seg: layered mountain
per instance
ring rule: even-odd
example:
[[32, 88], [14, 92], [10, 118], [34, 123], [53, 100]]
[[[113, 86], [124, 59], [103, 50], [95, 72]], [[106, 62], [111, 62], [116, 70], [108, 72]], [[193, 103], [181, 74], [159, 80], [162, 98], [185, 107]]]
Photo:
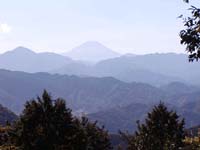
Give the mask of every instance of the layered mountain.
[[[155, 86], [161, 86], [175, 81], [192, 84], [200, 85], [200, 83], [198, 79], [200, 75], [199, 64], [198, 62], [189, 63], [188, 60], [187, 55], [183, 54], [167, 53], [163, 54], [159, 54], [155, 53], [156, 54], [136, 55], [126, 55], [98, 62], [93, 66], [87, 67], [89, 66], [82, 66], [80, 71], [76, 70], [76, 74], [79, 75], [97, 76], [100, 77], [111, 76], [123, 81], [128, 82], [142, 82], [154, 85]], [[65, 67], [55, 70], [59, 73], [67, 74], [69, 69], [66, 65]], [[70, 73], [73, 73], [72, 69]]]
[[200, 89], [198, 86], [188, 85], [184, 83], [178, 82], [171, 82], [171, 83], [161, 86], [160, 89], [161, 89], [169, 94], [167, 95], [169, 96], [180, 95], [194, 93], [199, 91]]
[[[117, 76], [119, 76], [119, 72], [126, 73], [128, 69], [129, 70], [143, 70], [163, 75], [164, 76], [171, 77], [171, 79], [175, 81], [188, 82], [194, 84], [199, 84], [198, 79], [197, 81], [199, 74], [200, 76], [199, 64], [198, 62], [190, 63], [188, 61], [187, 55], [181, 54], [169, 53], [165, 53], [167, 54], [149, 54], [145, 55], [129, 56], [124, 56], [99, 62], [95, 67], [99, 70], [104, 70], [111, 74], [113, 70], [117, 70], [115, 72], [119, 71], [118, 72]], [[132, 74], [129, 75], [132, 76]]]
[[64, 55], [69, 57], [75, 60], [89, 61], [93, 62], [97, 62], [101, 60], [103, 60], [120, 56], [120, 54], [106, 47], [100, 43], [95, 41], [89, 41], [85, 43], [84, 43], [81, 45], [72, 49], [72, 50], [68, 52], [63, 54]]
[[14, 71], [0, 70], [0, 103], [17, 113], [21, 112], [26, 101], [34, 98], [40, 95], [43, 91], [45, 89], [52, 94], [53, 98], [61, 97], [67, 100], [66, 101], [68, 106], [73, 109], [73, 113], [77, 115], [88, 114], [89, 118], [100, 121], [99, 123], [103, 124], [112, 132], [117, 132], [117, 130], [134, 130], [136, 127], [136, 120], [143, 120], [147, 113], [153, 106], [161, 101], [165, 102], [171, 108], [177, 111], [182, 117], [186, 118], [187, 127], [193, 126], [200, 123], [200, 104], [200, 88], [186, 85], [186, 84], [175, 82], [160, 88], [157, 88], [147, 84], [134, 82], [132, 83], [128, 83], [109, 77], [100, 78], [92, 77], [82, 77], [56, 74], [52, 75], [47, 73], [33, 73], [35, 74]]
[[51, 75], [47, 73], [38, 73], [32, 74], [21, 72], [10, 71], [4, 70], [0, 70], [0, 103], [6, 106], [12, 110], [19, 113], [22, 109], [25, 102], [26, 101], [37, 96], [45, 89], [52, 93], [56, 97], [62, 97], [67, 100], [67, 104], [73, 109], [75, 113], [82, 112], [89, 113], [107, 109], [118, 106], [124, 106], [134, 102], [143, 103], [147, 104], [157, 102], [164, 98], [165, 94], [159, 89], [154, 87], [147, 84], [137, 83], [126, 83], [115, 79], [110, 77], [101, 78], [87, 77], [82, 77], [54, 74], [56, 75]]
[[0, 68], [5, 69], [18, 71], [33, 72], [43, 72], [53, 70], [62, 66], [64, 66], [72, 62], [73, 61], [69, 58], [53, 53], [36, 53], [33, 51], [24, 47], [17, 47], [17, 48], [11, 51], [9, 51], [0, 55]]
[[[161, 100], [161, 101], [165, 103], [169, 109], [176, 111], [180, 116], [181, 118], [185, 118], [186, 127], [189, 128], [193, 126], [198, 125], [200, 124], [200, 88], [185, 84], [177, 82], [174, 82], [162, 87], [159, 88], [162, 90], [167, 93], [165, 98]], [[89, 114], [88, 117], [92, 120], [97, 120], [101, 125], [105, 125], [106, 128], [111, 132], [116, 133], [120, 130], [127, 130], [131, 132], [135, 131], [137, 128], [137, 123], [135, 123], [139, 120], [143, 122], [148, 112], [150, 112], [153, 107], [156, 104], [150, 104], [132, 103], [127, 106], [123, 107], [118, 107], [112, 108], [108, 110], [98, 111], [100, 112]]]
[[[75, 49], [68, 53], [74, 53], [83, 56], [84, 58], [76, 57], [78, 58], [73, 57], [74, 59], [89, 60], [99, 58], [98, 62], [95, 64], [91, 64], [84, 61], [74, 61], [70, 58], [53, 53], [36, 53], [28, 49], [23, 47], [19, 47], [13, 50], [0, 55], [0, 68], [4, 69], [34, 73], [35, 72], [45, 72], [62, 74], [82, 76], [105, 77], [113, 77], [125, 82], [138, 82], [147, 83], [158, 87], [175, 81], [199, 85], [198, 79], [200, 72], [198, 68], [199, 64], [195, 62], [190, 64], [187, 60], [187, 56], [183, 54], [176, 54], [172, 53], [160, 54], [136, 55], [126, 54], [128, 55], [120, 56], [109, 49], [97, 42], [88, 42]], [[109, 53], [114, 53], [116, 54], [107, 54]], [[97, 50], [99, 52], [94, 52]]]
[[[112, 133], [117, 133], [120, 131], [118, 130], [125, 131], [133, 132], [138, 129], [137, 128], [137, 121], [143, 122], [145, 119], [147, 115], [147, 113], [151, 111], [154, 105], [150, 105], [134, 103], [132, 104], [127, 105], [129, 106], [122, 107], [118, 107], [103, 111], [97, 112], [98, 113], [89, 114], [88, 117], [92, 120], [97, 120], [100, 125], [104, 125], [106, 129], [107, 129]], [[188, 103], [181, 106], [177, 106], [169, 104], [167, 104], [168, 108], [168, 109], [176, 111], [180, 117], [185, 119], [185, 127], [188, 128], [195, 126], [200, 124], [200, 110], [198, 106], [199, 106], [200, 101], [196, 102], [188, 102]]]
[[[186, 55], [172, 54], [163, 54], [141, 55], [126, 55], [119, 57], [114, 58], [101, 61], [92, 66], [88, 66], [79, 64], [74, 65], [74, 70], [71, 65], [67, 65], [63, 67], [56, 70], [52, 71], [53, 73], [68, 74], [74, 74], [84, 76], [90, 76], [103, 77], [110, 76], [126, 82], [141, 82], [150, 84], [155, 86], [159, 86], [167, 84], [175, 81], [184, 82], [191, 81], [188, 76], [194, 75], [196, 71], [192, 68], [191, 74], [185, 73], [188, 74], [186, 78], [183, 73], [185, 71], [189, 71], [189, 67], [190, 65], [187, 61]], [[177, 64], [178, 62], [178, 66], [176, 66]], [[197, 68], [197, 66], [193, 68]], [[172, 58], [172, 63], [171, 61]]]

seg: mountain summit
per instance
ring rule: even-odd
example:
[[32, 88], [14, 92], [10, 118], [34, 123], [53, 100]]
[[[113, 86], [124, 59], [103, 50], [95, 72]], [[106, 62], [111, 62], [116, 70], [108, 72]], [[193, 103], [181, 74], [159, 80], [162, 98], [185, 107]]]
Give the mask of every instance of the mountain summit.
[[25, 55], [23, 56], [28, 55], [33, 55], [37, 54], [33, 51], [25, 47], [19, 46], [20, 47], [16, 47], [15, 49], [8, 51], [1, 55], [8, 56], [15, 55], [16, 58], [16, 55]]
[[72, 49], [72, 50], [66, 53], [63, 54], [66, 56], [72, 57], [71, 58], [76, 60], [91, 61], [95, 62], [106, 59], [113, 58], [119, 56], [120, 56], [120, 54], [106, 47], [100, 43], [95, 41], [89, 41], [85, 43], [84, 43], [81, 45]]
[[71, 62], [72, 61], [71, 59], [64, 56], [53, 53], [37, 53], [27, 48], [23, 47], [18, 47], [13, 50], [11, 50], [2, 54], [0, 54], [0, 68], [3, 69], [13, 70], [17, 71], [34, 72], [39, 72], [43, 71], [43, 72], [56, 69], [62, 66], [64, 66]]

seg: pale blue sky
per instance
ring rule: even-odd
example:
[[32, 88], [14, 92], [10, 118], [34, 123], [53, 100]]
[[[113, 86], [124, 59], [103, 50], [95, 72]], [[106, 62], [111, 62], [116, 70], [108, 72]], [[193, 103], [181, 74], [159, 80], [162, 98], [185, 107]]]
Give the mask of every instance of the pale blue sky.
[[[0, 0], [0, 51], [1, 53], [19, 46], [24, 46], [39, 52], [44, 51], [60, 52], [67, 51], [76, 46], [87, 41], [98, 41], [110, 48], [121, 53], [136, 53], [167, 52], [175, 52], [180, 53], [184, 51], [184, 47], [180, 46], [178, 34], [180, 29], [182, 29], [181, 20], [177, 19], [180, 14], [188, 11], [186, 10], [190, 5], [183, 3], [182, 0]], [[199, 0], [194, 0], [191, 4], [200, 5]]]

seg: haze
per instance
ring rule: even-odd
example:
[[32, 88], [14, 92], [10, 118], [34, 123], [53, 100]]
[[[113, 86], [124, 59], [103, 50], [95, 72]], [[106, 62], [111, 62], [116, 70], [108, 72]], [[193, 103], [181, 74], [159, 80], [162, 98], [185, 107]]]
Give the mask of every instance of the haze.
[[[24, 46], [39, 52], [47, 51], [60, 53], [69, 51], [73, 48], [87, 41], [97, 41], [103, 44], [119, 53], [133, 53], [140, 54], [156, 52], [173, 52], [180, 53], [184, 52], [184, 48], [180, 46], [178, 34], [182, 27], [181, 20], [177, 19], [179, 15], [186, 12], [188, 5], [180, 1], [169, 0], [165, 1], [161, 0], [144, 1], [128, 0], [100, 0], [65, 0], [53, 1], [45, 0], [41, 1], [37, 0], [33, 1], [24, 1], [26, 0], [14, 1], [8, 0], [6, 1], [1, 1], [0, 10], [0, 53], [13, 49], [18, 46]], [[191, 5], [196, 2], [194, 1]]]

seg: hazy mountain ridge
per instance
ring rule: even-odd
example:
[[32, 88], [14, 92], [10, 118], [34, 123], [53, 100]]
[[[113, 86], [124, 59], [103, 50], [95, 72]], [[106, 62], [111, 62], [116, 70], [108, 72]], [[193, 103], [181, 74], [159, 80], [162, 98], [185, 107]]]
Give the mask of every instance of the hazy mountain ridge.
[[[0, 103], [18, 113], [23, 109], [23, 105], [27, 100], [31, 100], [42, 93], [43, 89], [47, 89], [51, 93], [53, 97], [61, 97], [67, 100], [67, 106], [73, 109], [74, 114], [79, 115], [83, 113], [89, 114], [90, 118], [98, 121], [106, 126], [110, 131], [115, 132], [119, 129], [125, 129], [130, 130], [136, 127], [135, 121], [143, 119], [152, 106], [162, 101], [169, 105], [173, 109], [178, 111], [181, 116], [187, 118], [187, 127], [193, 126], [200, 123], [200, 112], [199, 105], [200, 89], [197, 87], [189, 86], [182, 83], [175, 82], [160, 88], [158, 88], [142, 83], [126, 83], [111, 77], [102, 78], [70, 76], [66, 75], [59, 75], [57, 74], [53, 75], [46, 73], [36, 73], [34, 74], [14, 71], [0, 70]], [[171, 91], [171, 87], [173, 87], [173, 94]], [[185, 85], [181, 89], [180, 85]], [[120, 122], [120, 126], [116, 124]]]
[[[32, 72], [30, 73], [38, 72], [42, 72], [57, 73], [62, 74], [83, 76], [104, 77], [110, 76], [126, 82], [141, 82], [150, 84], [154, 86], [161, 86], [175, 81], [200, 85], [197, 81], [198, 77], [200, 74], [197, 63], [188, 63], [186, 55], [182, 54], [176, 54], [172, 53], [160, 54], [134, 55], [127, 54], [129, 55], [118, 56], [113, 58], [100, 61], [95, 64], [91, 64], [88, 62], [81, 61], [79, 60], [75, 61], [67, 57], [58, 54], [52, 53], [36, 53], [26, 48], [19, 47], [14, 50], [7, 52], [1, 55], [0, 56], [0, 68], [17, 71]], [[76, 53], [83, 51], [79, 54], [87, 55], [84, 52], [84, 48], [90, 47], [90, 45], [101, 45], [100, 47], [104, 47], [104, 46], [96, 42], [87, 42], [82, 50], [82, 48], [78, 49]], [[87, 57], [93, 59], [92, 54]], [[103, 48], [107, 51], [113, 51], [109, 49]], [[106, 57], [106, 53], [101, 55]], [[101, 51], [99, 48], [97, 51]]]
[[[2, 93], [0, 103], [1, 103], [9, 108], [18, 112], [22, 109], [24, 102], [36, 96], [36, 94], [40, 94], [43, 89], [46, 89], [51, 92], [54, 96], [58, 97], [62, 97], [66, 99], [70, 107], [72, 107], [74, 111], [78, 110], [82, 110], [86, 112], [95, 112], [99, 110], [106, 109], [116, 106], [124, 106], [129, 104], [133, 102], [150, 103], [158, 101], [163, 97], [162, 91], [158, 89], [147, 84], [135, 83], [126, 83], [115, 79], [110, 77], [104, 78], [95, 78], [87, 77], [81, 78], [76, 76], [58, 75], [51, 75], [47, 73], [40, 73], [32, 74], [21, 72], [16, 72], [4, 70], [0, 70], [0, 89], [5, 92]], [[3, 93], [10, 93], [8, 95]]]
[[[165, 54], [158, 54], [136, 55], [130, 54], [117, 57], [100, 61], [95, 64], [96, 65], [90, 66], [86, 66], [82, 64], [75, 64], [67, 65], [56, 70], [52, 71], [53, 73], [68, 74], [74, 74], [82, 76], [86, 76], [103, 77], [110, 76], [126, 82], [134, 82], [132, 81], [139, 82], [147, 83], [149, 84], [158, 86], [167, 84], [171, 82], [177, 81], [182, 82], [188, 82], [195, 83], [189, 79], [191, 79], [191, 74], [185, 73], [187, 75], [183, 76], [184, 72], [189, 70], [187, 59], [186, 55], [182, 54], [167, 53]], [[194, 71], [197, 67], [196, 65], [192, 71], [192, 75]], [[178, 66], [173, 65], [178, 61]], [[172, 58], [172, 62], [167, 61], [169, 60], [171, 61]]]
[[[53, 53], [37, 53], [22, 47], [18, 48], [0, 55], [0, 68], [5, 68], [11, 70], [20, 70], [18, 71], [11, 71], [0, 69], [0, 103], [17, 113], [21, 112], [26, 101], [36, 97], [46, 88], [55, 97], [61, 97], [66, 99], [68, 107], [72, 108], [74, 113], [78, 115], [86, 113], [93, 120], [98, 120], [100, 124], [104, 124], [111, 132], [116, 132], [120, 129], [131, 130], [136, 128], [135, 121], [143, 119], [152, 106], [162, 101], [166, 103], [186, 119], [187, 127], [190, 127], [200, 123], [200, 110], [199, 106], [200, 102], [200, 88], [191, 84], [200, 84], [197, 79], [200, 74], [198, 63], [188, 63], [186, 55], [169, 53], [165, 54], [131, 55], [130, 54], [101, 61], [91, 65], [81, 61], [75, 61], [69, 58]], [[40, 72], [33, 74], [31, 72]], [[42, 72], [49, 72], [52, 74], [46, 73]], [[20, 72], [25, 71], [30, 73]]]
[[[167, 105], [169, 109], [172, 109], [178, 112], [178, 113], [181, 117], [185, 118], [186, 125], [186, 129], [187, 128], [200, 124], [200, 98], [199, 100], [200, 94], [200, 88], [185, 84], [177, 82], [173, 82], [159, 89], [166, 91], [167, 95], [164, 99], [160, 100], [163, 102]], [[149, 104], [151, 105], [144, 104], [132, 103], [127, 106], [123, 107], [118, 107], [112, 108], [108, 110], [102, 111], [96, 113], [90, 114], [87, 116], [92, 120], [98, 120], [101, 125], [105, 125], [106, 128], [111, 132], [117, 133], [120, 130], [127, 130], [131, 132], [137, 129], [137, 125], [136, 123], [138, 120], [142, 121], [155, 104], [156, 103]]]
[[155, 54], [139, 55], [131, 57], [122, 56], [122, 57], [107, 60], [100, 62], [96, 65], [99, 68], [116, 68], [116, 66], [120, 68], [120, 65], [123, 69], [123, 65], [125, 68], [134, 69], [141, 69], [149, 71], [166, 76], [176, 78], [175, 82], [176, 81], [179, 81], [197, 85], [199, 84], [198, 80], [198, 76], [200, 75], [199, 67], [199, 63], [198, 62], [190, 63], [188, 61], [187, 55], [181, 54], [169, 53], [165, 53], [167, 54]]
[[70, 51], [62, 54], [69, 57], [70, 57], [75, 60], [79, 60], [88, 61], [97, 62], [103, 60], [120, 56], [120, 54], [108, 48], [100, 43], [96, 41], [88, 41], [79, 46], [74, 48]]
[[33, 51], [29, 49], [22, 47], [17, 47], [17, 48], [11, 51], [6, 52], [0, 55], [0, 68], [2, 69], [6, 69], [16, 71], [35, 72], [43, 72], [52, 70], [60, 67], [70, 63], [72, 61], [71, 59], [55, 53], [48, 53], [50, 52], [42, 53], [36, 53]]
[[188, 85], [184, 83], [178, 82], [171, 82], [170, 84], [164, 85], [159, 88], [168, 93], [168, 96], [178, 95], [181, 94], [185, 94], [197, 92], [200, 90], [200, 87], [191, 85]]
[[[103, 111], [97, 112], [98, 113], [89, 114], [88, 117], [92, 120], [97, 120], [100, 125], [104, 125], [110, 132], [114, 133], [118, 133], [120, 131], [119, 130], [132, 132], [136, 130], [137, 128], [137, 121], [139, 121], [143, 122], [146, 117], [147, 113], [151, 111], [153, 107], [154, 104], [150, 105], [134, 103], [132, 104], [127, 105], [129, 106], [122, 107], [118, 107]], [[184, 106], [176, 106], [169, 104], [167, 104], [169, 109], [175, 110], [180, 116], [180, 117], [185, 119], [186, 127], [187, 128], [193, 127], [194, 126], [200, 124], [200, 109], [193, 109], [197, 107], [196, 103], [188, 102], [189, 103], [182, 105]], [[199, 100], [198, 105], [200, 102]]]

